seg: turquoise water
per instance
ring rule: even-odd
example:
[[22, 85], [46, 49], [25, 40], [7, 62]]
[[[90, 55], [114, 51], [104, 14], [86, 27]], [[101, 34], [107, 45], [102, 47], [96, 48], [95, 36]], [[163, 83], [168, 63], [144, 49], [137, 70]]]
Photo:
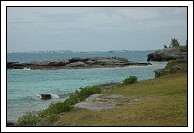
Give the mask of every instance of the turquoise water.
[[128, 60], [130, 61], [143, 62], [147, 61], [147, 54], [151, 53], [153, 51], [149, 50], [147, 51], [138, 51], [120, 52], [93, 52], [95, 53], [87, 52], [77, 52], [59, 53], [8, 53], [8, 60], [9, 62], [13, 61], [24, 62], [41, 61], [44, 61], [56, 59], [68, 59], [74, 57], [112, 57], [116, 56], [117, 57], [122, 57], [130, 59]]
[[[23, 115], [27, 111], [38, 111], [41, 109], [48, 107], [49, 104], [53, 102], [62, 101], [65, 99], [76, 90], [77, 90], [81, 87], [111, 82], [120, 82], [127, 77], [131, 75], [134, 75], [138, 77], [138, 80], [150, 79], [154, 78], [154, 70], [157, 69], [162, 68], [166, 66], [166, 62], [150, 62], [154, 65], [144, 66], [132, 66], [121, 68], [107, 68], [85, 69], [79, 69], [57, 70], [32, 70], [28, 71], [22, 70], [7, 70], [7, 119], [15, 119]], [[128, 52], [113, 54], [115, 53], [111, 53], [112, 56], [127, 57], [129, 60], [141, 62], [146, 62], [147, 57], [144, 55], [147, 55], [147, 52], [141, 52], [129, 53]], [[48, 60], [67, 57], [64, 53], [62, 56], [54, 55], [51, 56], [43, 54], [45, 58], [41, 58], [35, 59], [35, 57], [41, 56], [39, 55], [33, 56], [27, 54], [27, 57], [32, 56], [29, 60], [32, 59], [32, 61], [39, 61]], [[39, 93], [52, 93], [52, 99], [44, 101], [40, 99]], [[26, 62], [26, 56], [24, 57], [15, 55], [12, 58], [9, 54], [8, 61], [13, 61], [14, 58], [17, 58], [17, 61], [22, 62]], [[87, 57], [92, 56], [97, 56], [93, 53], [87, 53]], [[100, 56], [110, 56], [110, 53], [104, 53]], [[71, 53], [71, 57], [77, 56], [77, 53]]]

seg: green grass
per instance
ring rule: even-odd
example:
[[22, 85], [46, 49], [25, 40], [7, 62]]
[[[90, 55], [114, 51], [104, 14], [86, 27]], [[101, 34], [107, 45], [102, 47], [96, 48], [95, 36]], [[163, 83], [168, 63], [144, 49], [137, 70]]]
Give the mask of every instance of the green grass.
[[[29, 112], [25, 115], [19, 119], [16, 126], [187, 126], [187, 73], [177, 73], [175, 74], [169, 74], [158, 78], [136, 82], [136, 84], [125, 85], [118, 87], [110, 89], [104, 89], [102, 92], [99, 87], [95, 86], [90, 87], [80, 88], [80, 91], [77, 91], [67, 99], [63, 102], [59, 102], [55, 104], [51, 104], [47, 109], [36, 112]], [[98, 111], [82, 110], [76, 110], [71, 106], [78, 102], [83, 101], [90, 95], [94, 94], [96, 93], [101, 93], [107, 95], [115, 94], [119, 94], [123, 95], [126, 99], [119, 99], [119, 103], [116, 108], [111, 109], [107, 110]], [[132, 104], [121, 104], [125, 102], [126, 103], [134, 103]], [[134, 99], [138, 99], [138, 102], [134, 102]]]
[[101, 91], [104, 94], [120, 94], [126, 97], [129, 101], [134, 98], [139, 99], [144, 99], [140, 102], [132, 105], [120, 105], [113, 109], [94, 112], [89, 110], [74, 110], [60, 114], [60, 118], [55, 122], [54, 122], [53, 126], [187, 126], [187, 73], [179, 73], [175, 74], [165, 75], [165, 76], [150, 80], [141, 81], [131, 85], [122, 86], [118, 88], [110, 89]]

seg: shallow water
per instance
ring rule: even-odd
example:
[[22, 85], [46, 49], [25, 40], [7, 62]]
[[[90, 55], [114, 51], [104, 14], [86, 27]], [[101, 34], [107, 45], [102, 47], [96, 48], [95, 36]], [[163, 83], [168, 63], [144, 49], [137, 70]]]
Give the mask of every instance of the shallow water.
[[[37, 111], [44, 108], [48, 107], [49, 104], [53, 102], [62, 101], [65, 99], [76, 90], [77, 90], [81, 87], [111, 82], [120, 82], [127, 77], [133, 75], [137, 76], [139, 80], [150, 79], [154, 78], [154, 70], [157, 69], [162, 68], [166, 66], [166, 62], [150, 62], [154, 65], [144, 66], [131, 66], [120, 68], [107, 68], [85, 69], [81, 69], [47, 70], [32, 70], [28, 71], [24, 70], [7, 70], [7, 119], [15, 119], [23, 115], [27, 111]], [[146, 62], [146, 52], [142, 53], [142, 50], [139, 54], [135, 53], [134, 56], [138, 55], [138, 62]], [[52, 94], [52, 100], [40, 100], [40, 93], [48, 93]], [[136, 57], [130, 59], [127, 55], [132, 55], [132, 53], [128, 54], [124, 53], [116, 53], [115, 55], [121, 55], [129, 59], [134, 61]], [[17, 61], [24, 62], [26, 57], [17, 57]], [[33, 61], [43, 61], [41, 60], [34, 60], [35, 58], [33, 55], [30, 59], [34, 58]], [[87, 57], [95, 55], [91, 53], [88, 53]], [[77, 56], [77, 54], [71, 55], [71, 58]], [[54, 59], [60, 57], [52, 55]], [[44, 58], [44, 60], [50, 60], [49, 56], [48, 58]], [[13, 61], [13, 57], [7, 60]], [[109, 53], [105, 54], [104, 55], [109, 56]]]

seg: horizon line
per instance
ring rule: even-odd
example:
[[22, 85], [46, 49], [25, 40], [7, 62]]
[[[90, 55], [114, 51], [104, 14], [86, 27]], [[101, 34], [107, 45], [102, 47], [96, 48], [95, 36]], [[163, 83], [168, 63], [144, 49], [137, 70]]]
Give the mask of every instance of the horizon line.
[[126, 50], [122, 49], [124, 50], [103, 50], [105, 51], [97, 50], [90, 50], [86, 51], [80, 50], [74, 51], [76, 50], [38, 50], [26, 51], [28, 50], [24, 51], [14, 51], [8, 52], [7, 50], [7, 53], [38, 53], [45, 52], [43, 53], [50, 52], [74, 52], [72, 53], [81, 52], [114, 52], [129, 51], [151, 51], [156, 49], [139, 50]]

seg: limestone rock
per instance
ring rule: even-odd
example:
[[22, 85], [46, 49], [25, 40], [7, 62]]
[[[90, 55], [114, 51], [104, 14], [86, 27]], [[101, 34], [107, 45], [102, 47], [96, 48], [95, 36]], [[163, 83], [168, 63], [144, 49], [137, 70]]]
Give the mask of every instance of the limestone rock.
[[7, 69], [19, 69], [30, 68], [31, 70], [40, 69], [49, 69], [53, 70], [58, 69], [70, 69], [89, 68], [98, 68], [117, 67], [121, 67], [133, 65], [144, 66], [149, 65], [151, 64], [145, 63], [131, 62], [124, 58], [118, 57], [75, 57], [73, 58], [68, 60], [66, 59], [62, 59], [51, 61], [35, 62], [25, 63], [11, 62], [7, 62]]
[[74, 62], [76, 63], [72, 63], [65, 65], [68, 67], [86, 67], [87, 65], [83, 62]]
[[107, 109], [111, 109], [116, 107], [117, 103], [115, 100], [117, 99], [121, 99], [126, 98], [121, 95], [107, 95], [109, 96], [102, 94], [92, 94], [94, 95], [90, 95], [85, 101], [75, 104], [74, 107], [78, 109], [88, 109], [94, 111], [98, 111]]
[[178, 59], [186, 59], [187, 57], [187, 51], [181, 51], [180, 48], [167, 48], [169, 49], [165, 49], [154, 51], [154, 52], [147, 55], [148, 59], [147, 57], [147, 61], [166, 61]]

